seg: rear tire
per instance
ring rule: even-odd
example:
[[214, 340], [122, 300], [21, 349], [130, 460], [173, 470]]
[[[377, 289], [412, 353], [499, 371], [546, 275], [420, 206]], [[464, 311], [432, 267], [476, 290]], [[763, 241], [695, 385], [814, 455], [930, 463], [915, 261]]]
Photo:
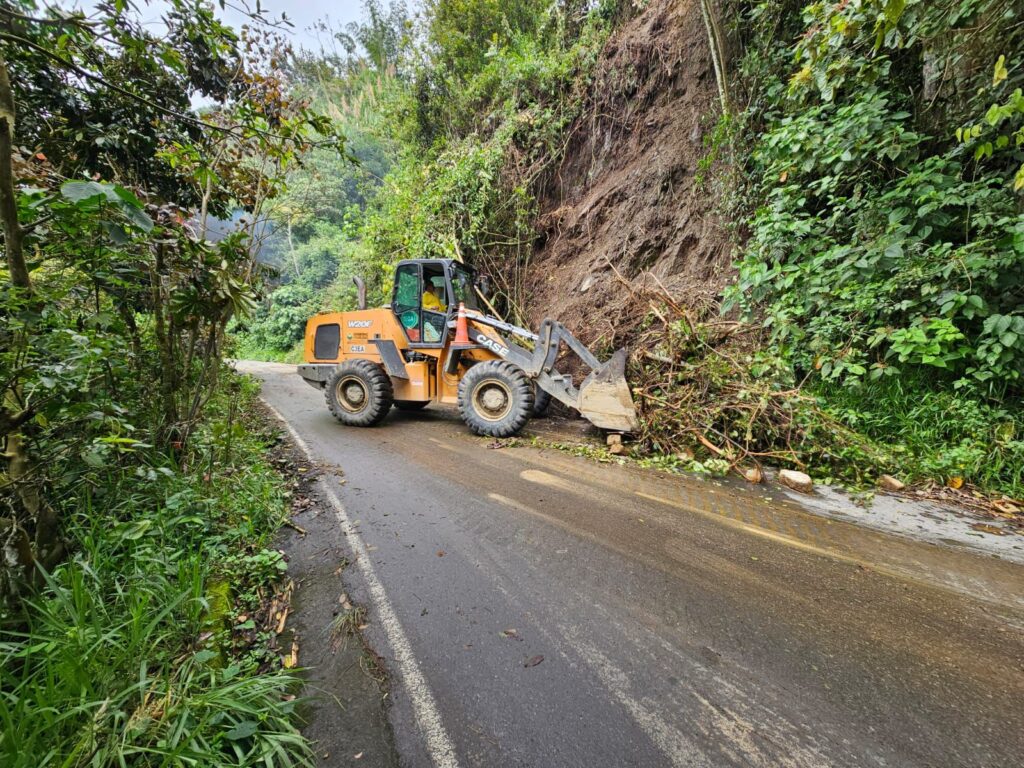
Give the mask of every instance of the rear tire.
[[534, 395], [533, 384], [519, 367], [503, 360], [492, 360], [479, 363], [471, 367], [459, 383], [458, 403], [461, 416], [474, 434], [500, 438], [509, 437], [519, 432], [529, 419], [534, 407]]
[[420, 411], [430, 404], [430, 401], [406, 401], [396, 400], [393, 404], [395, 408], [401, 411], [410, 412]]
[[350, 360], [341, 363], [329, 379], [325, 389], [325, 396], [328, 408], [336, 419], [347, 426], [369, 427], [378, 424], [389, 411], [393, 401], [393, 392], [391, 380], [380, 366], [367, 360]]

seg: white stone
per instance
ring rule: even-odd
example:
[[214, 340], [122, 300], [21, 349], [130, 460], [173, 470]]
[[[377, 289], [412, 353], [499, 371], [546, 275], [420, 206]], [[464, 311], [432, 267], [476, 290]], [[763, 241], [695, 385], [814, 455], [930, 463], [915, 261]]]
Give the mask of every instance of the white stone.
[[878, 480], [878, 486], [884, 490], [891, 491], [901, 491], [905, 489], [905, 484], [895, 477], [887, 474], [882, 474]]
[[778, 475], [779, 482], [795, 491], [803, 493], [811, 493], [813, 488], [813, 481], [806, 473], [794, 470], [782, 469]]

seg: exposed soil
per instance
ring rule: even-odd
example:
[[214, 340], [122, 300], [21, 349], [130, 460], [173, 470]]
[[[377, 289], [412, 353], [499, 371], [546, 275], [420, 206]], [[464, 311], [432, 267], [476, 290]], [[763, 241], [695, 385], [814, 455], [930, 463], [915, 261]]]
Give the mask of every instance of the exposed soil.
[[648, 6], [618, 28], [610, 38], [598, 64], [587, 110], [573, 127], [564, 160], [540, 202], [541, 243], [529, 271], [530, 319], [535, 326], [546, 315], [564, 321], [585, 343], [615, 346], [629, 336], [647, 311], [647, 300], [632, 292], [638, 289], [665, 290], [692, 309], [707, 309], [727, 281], [731, 259], [729, 239], [719, 215], [715, 194], [697, 184], [698, 162], [706, 153], [703, 136], [712, 128], [718, 112], [715, 80], [703, 21], [695, 0], [651, 0]]

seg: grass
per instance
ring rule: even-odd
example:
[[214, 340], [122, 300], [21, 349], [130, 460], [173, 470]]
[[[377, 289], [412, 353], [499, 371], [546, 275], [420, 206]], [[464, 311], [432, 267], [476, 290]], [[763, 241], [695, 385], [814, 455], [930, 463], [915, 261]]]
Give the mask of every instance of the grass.
[[331, 623], [330, 628], [331, 645], [336, 648], [344, 647], [348, 637], [359, 635], [359, 630], [366, 622], [366, 609], [360, 605], [355, 605], [336, 616]]
[[894, 455], [894, 469], [909, 480], [944, 482], [956, 476], [984, 490], [1024, 499], [1024, 411], [1019, 403], [993, 401], [973, 392], [911, 378], [894, 378], [858, 387], [819, 387], [818, 391], [824, 410], [852, 429], [885, 446]]
[[231, 356], [238, 359], [254, 360], [268, 362], [278, 362], [292, 364], [298, 364], [303, 361], [304, 347], [304, 342], [300, 341], [287, 350], [269, 347], [254, 343], [251, 339], [243, 335], [235, 336]]
[[[280, 558], [267, 544], [286, 513], [283, 483], [263, 461], [263, 442], [251, 428], [236, 424], [230, 431], [220, 413], [228, 400], [224, 395], [179, 465], [154, 454], [136, 454], [80, 485], [61, 502], [74, 554], [49, 575], [44, 587], [15, 609], [7, 609], [0, 619], [0, 650], [4, 658], [0, 680], [0, 763], [11, 768], [43, 766], [250, 766], [289, 766], [310, 764], [310, 751], [296, 727], [293, 675], [281, 669], [277, 656], [240, 644], [230, 628], [232, 611], [271, 589], [281, 574]], [[254, 400], [254, 385], [242, 384], [242, 411]]]

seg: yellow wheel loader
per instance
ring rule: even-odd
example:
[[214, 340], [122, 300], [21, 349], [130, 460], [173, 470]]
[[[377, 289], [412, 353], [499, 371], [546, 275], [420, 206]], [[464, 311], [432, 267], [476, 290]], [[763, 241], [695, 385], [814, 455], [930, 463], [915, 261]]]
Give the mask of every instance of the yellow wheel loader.
[[[626, 432], [637, 430], [634, 402], [624, 376], [626, 353], [622, 348], [603, 364], [559, 322], [545, 318], [537, 334], [505, 322], [480, 310], [485, 294], [479, 288], [473, 270], [459, 262], [443, 259], [402, 260], [396, 267], [391, 304], [375, 309], [365, 309], [365, 287], [357, 277], [360, 310], [320, 314], [307, 321], [304, 360], [297, 372], [311, 385], [323, 389], [329, 410], [343, 425], [368, 427], [379, 423], [392, 407], [412, 412], [435, 402], [457, 405], [464, 421], [475, 434], [496, 437], [513, 436], [554, 397], [602, 429]], [[564, 343], [591, 370], [577, 389], [571, 377], [554, 368]]]

